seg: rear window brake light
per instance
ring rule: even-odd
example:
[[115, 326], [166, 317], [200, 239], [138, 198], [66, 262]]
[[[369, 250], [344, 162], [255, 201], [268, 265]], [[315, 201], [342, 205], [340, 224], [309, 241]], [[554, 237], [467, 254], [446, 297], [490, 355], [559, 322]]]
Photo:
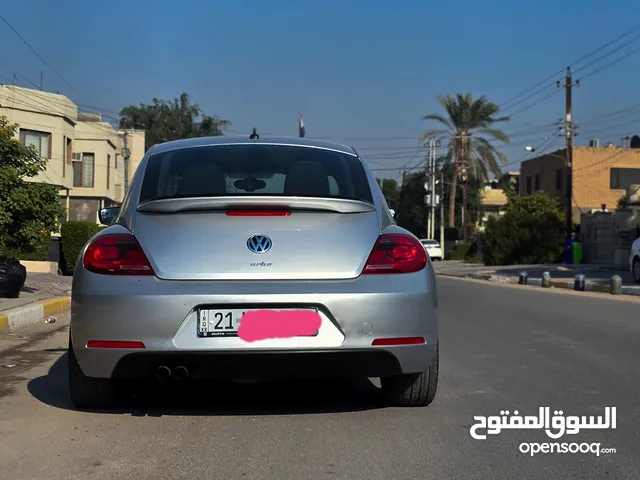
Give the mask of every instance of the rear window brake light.
[[292, 215], [290, 211], [270, 210], [231, 210], [226, 212], [226, 216], [247, 217], [256, 217], [275, 216], [279, 217]]

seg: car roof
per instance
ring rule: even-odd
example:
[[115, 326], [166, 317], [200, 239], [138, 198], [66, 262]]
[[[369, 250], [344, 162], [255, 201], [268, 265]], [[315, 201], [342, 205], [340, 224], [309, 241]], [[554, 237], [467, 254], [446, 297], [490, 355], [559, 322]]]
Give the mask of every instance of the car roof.
[[358, 155], [352, 147], [319, 139], [309, 139], [296, 137], [278, 136], [265, 136], [255, 140], [250, 139], [249, 136], [224, 136], [204, 137], [192, 138], [172, 141], [154, 145], [150, 154], [161, 153], [174, 150], [205, 146], [254, 144], [294, 146], [325, 149], [356, 156]]

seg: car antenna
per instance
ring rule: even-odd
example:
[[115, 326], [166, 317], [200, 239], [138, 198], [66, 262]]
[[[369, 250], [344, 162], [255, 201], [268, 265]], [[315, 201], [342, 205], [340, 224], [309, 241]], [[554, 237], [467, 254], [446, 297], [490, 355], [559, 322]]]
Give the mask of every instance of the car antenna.
[[253, 128], [252, 134], [250, 135], [250, 139], [255, 140], [259, 139], [260, 138], [256, 131], [256, 128]]

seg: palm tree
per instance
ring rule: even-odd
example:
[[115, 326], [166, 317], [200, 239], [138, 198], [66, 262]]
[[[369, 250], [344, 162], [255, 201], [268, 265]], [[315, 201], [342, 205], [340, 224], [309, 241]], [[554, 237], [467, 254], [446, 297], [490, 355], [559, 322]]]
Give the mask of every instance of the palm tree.
[[448, 219], [448, 227], [455, 227], [455, 208], [456, 190], [459, 176], [471, 175], [477, 180], [485, 182], [489, 180], [489, 172], [497, 176], [501, 174], [500, 164], [506, 164], [506, 156], [497, 150], [491, 142], [498, 140], [506, 144], [509, 143], [509, 137], [501, 130], [494, 127], [496, 123], [508, 121], [510, 117], [496, 117], [500, 110], [499, 106], [487, 100], [485, 95], [475, 100], [470, 93], [458, 94], [454, 97], [450, 95], [437, 98], [448, 115], [432, 114], [424, 116], [423, 120], [437, 121], [446, 128], [427, 130], [419, 138], [419, 144], [431, 137], [444, 137], [448, 144], [448, 150], [445, 161], [453, 163], [453, 175], [450, 187]]

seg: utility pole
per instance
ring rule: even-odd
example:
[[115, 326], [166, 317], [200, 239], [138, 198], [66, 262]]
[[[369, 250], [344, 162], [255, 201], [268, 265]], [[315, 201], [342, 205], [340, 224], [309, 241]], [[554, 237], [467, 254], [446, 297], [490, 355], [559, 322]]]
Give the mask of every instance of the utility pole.
[[444, 248], [445, 250], [444, 241], [444, 203], [443, 201], [444, 195], [441, 194], [444, 192], [444, 174], [442, 169], [440, 172], [441, 195], [440, 202], [440, 247], [444, 256]]
[[434, 227], [434, 219], [433, 215], [434, 199], [433, 163], [434, 159], [434, 150], [435, 140], [431, 136], [428, 143], [429, 150], [428, 151], [428, 160], [425, 166], [425, 188], [428, 192], [428, 194], [425, 198], [429, 202], [425, 202], [428, 208], [427, 221], [427, 231], [426, 235], [428, 239], [432, 239], [432, 230]]
[[566, 97], [565, 104], [565, 125], [566, 147], [566, 210], [566, 241], [572, 241], [573, 226], [572, 211], [573, 197], [572, 192], [573, 156], [572, 143], [573, 135], [572, 112], [572, 87], [579, 87], [579, 80], [573, 85], [570, 67], [568, 65], [564, 85], [557, 81], [557, 88], [565, 88]]
[[434, 240], [435, 236], [435, 222], [436, 218], [435, 214], [436, 200], [435, 187], [436, 183], [435, 174], [436, 151], [437, 141], [434, 139], [432, 139], [431, 146], [431, 170], [430, 174], [431, 188], [431, 210], [430, 214], [431, 222], [431, 229], [429, 238]]
[[462, 183], [462, 188], [463, 202], [461, 216], [461, 223], [463, 234], [463, 238], [466, 243], [467, 239], [466, 229], [467, 215], [467, 154], [466, 156], [467, 141], [470, 135], [464, 132], [460, 137], [460, 176]]

